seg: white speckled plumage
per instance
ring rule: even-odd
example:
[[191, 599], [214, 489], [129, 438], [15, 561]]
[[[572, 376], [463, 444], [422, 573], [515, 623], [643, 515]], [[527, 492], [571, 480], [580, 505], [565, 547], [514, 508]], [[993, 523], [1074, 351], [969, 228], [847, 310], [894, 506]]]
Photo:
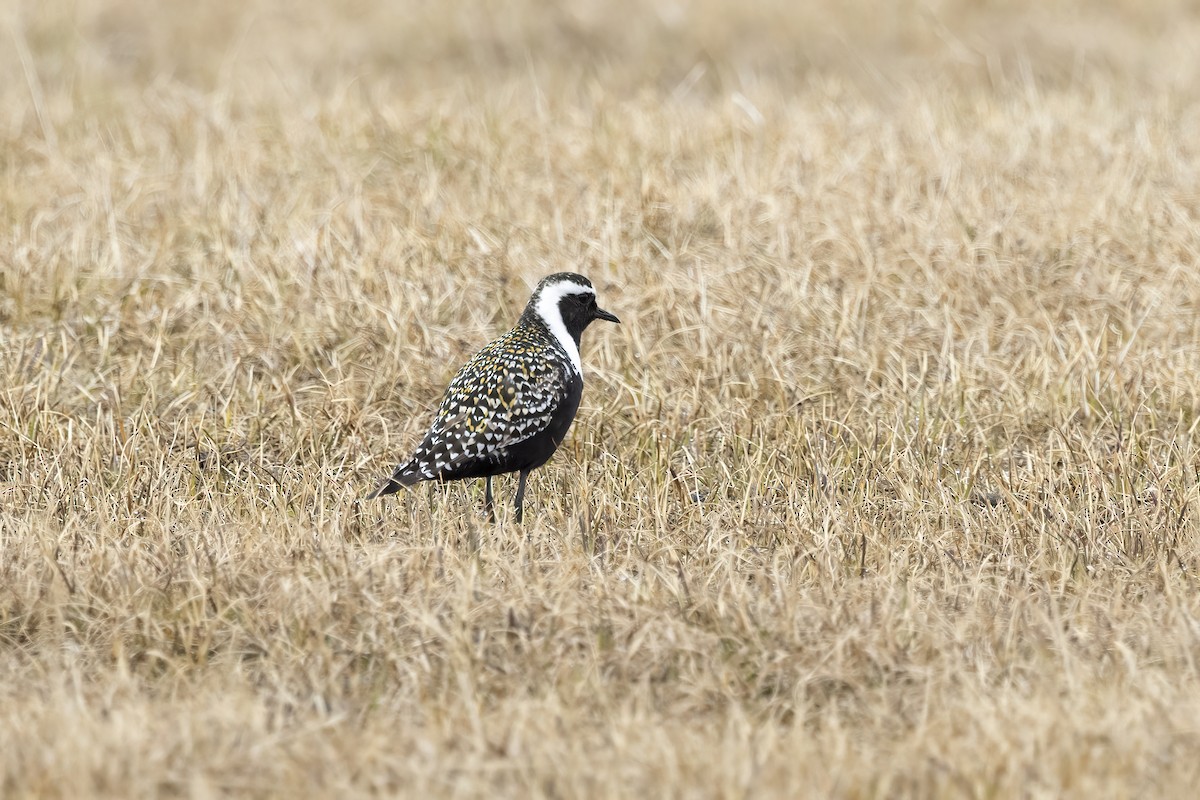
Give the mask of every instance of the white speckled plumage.
[[437, 479], [441, 473], [458, 466], [466, 459], [474, 458], [496, 463], [502, 462], [508, 449], [546, 428], [555, 408], [564, 400], [568, 390], [570, 366], [543, 334], [519, 325], [484, 348], [465, 365], [450, 383], [426, 440], [409, 461], [425, 479]]

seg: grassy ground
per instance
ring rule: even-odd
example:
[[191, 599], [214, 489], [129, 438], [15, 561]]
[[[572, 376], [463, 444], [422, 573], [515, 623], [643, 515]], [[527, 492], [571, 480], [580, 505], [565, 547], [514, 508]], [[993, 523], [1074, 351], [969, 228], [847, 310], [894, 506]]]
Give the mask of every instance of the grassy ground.
[[[1192, 797], [1200, 778], [1200, 498], [1197, 487], [1200, 362], [1200, 17], [1186, 3], [1015, 3], [569, 2], [336, 3], [17, 0], [0, 23], [0, 542], [0, 795], [9, 798], [434, 795], [464, 797]], [[424, 487], [362, 508], [354, 503], [416, 443], [449, 377], [474, 350], [513, 323], [537, 278], [567, 267], [588, 274], [622, 324], [587, 331], [585, 401], [567, 444], [531, 482], [526, 525], [483, 523], [480, 486]]]

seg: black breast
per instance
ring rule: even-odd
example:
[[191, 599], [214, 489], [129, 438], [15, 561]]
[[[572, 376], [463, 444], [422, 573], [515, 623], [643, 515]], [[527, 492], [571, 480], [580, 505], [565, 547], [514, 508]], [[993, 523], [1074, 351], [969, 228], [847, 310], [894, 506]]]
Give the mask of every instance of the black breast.
[[541, 431], [528, 439], [510, 447], [496, 473], [534, 469], [541, 466], [549, 459], [565, 438], [577, 412], [581, 400], [583, 384], [580, 376], [572, 374], [566, 386], [565, 396], [554, 412], [548, 425]]

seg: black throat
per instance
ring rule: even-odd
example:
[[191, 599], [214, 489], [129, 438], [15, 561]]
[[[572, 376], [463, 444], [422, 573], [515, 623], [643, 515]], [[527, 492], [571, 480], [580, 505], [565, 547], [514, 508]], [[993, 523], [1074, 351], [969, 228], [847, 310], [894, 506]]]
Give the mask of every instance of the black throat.
[[559, 305], [559, 309], [565, 328], [574, 341], [578, 348], [581, 343], [581, 334], [594, 319], [589, 310], [576, 302], [572, 302], [572, 296], [562, 298]]

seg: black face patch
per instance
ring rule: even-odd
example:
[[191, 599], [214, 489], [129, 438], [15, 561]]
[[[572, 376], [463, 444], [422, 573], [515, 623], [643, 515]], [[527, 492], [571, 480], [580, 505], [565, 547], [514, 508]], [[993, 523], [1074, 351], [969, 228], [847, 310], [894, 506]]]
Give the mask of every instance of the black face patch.
[[578, 342], [582, 332], [596, 317], [597, 305], [594, 293], [588, 292], [584, 293], [570, 294], [563, 297], [559, 304], [559, 309], [565, 326], [569, 334]]

